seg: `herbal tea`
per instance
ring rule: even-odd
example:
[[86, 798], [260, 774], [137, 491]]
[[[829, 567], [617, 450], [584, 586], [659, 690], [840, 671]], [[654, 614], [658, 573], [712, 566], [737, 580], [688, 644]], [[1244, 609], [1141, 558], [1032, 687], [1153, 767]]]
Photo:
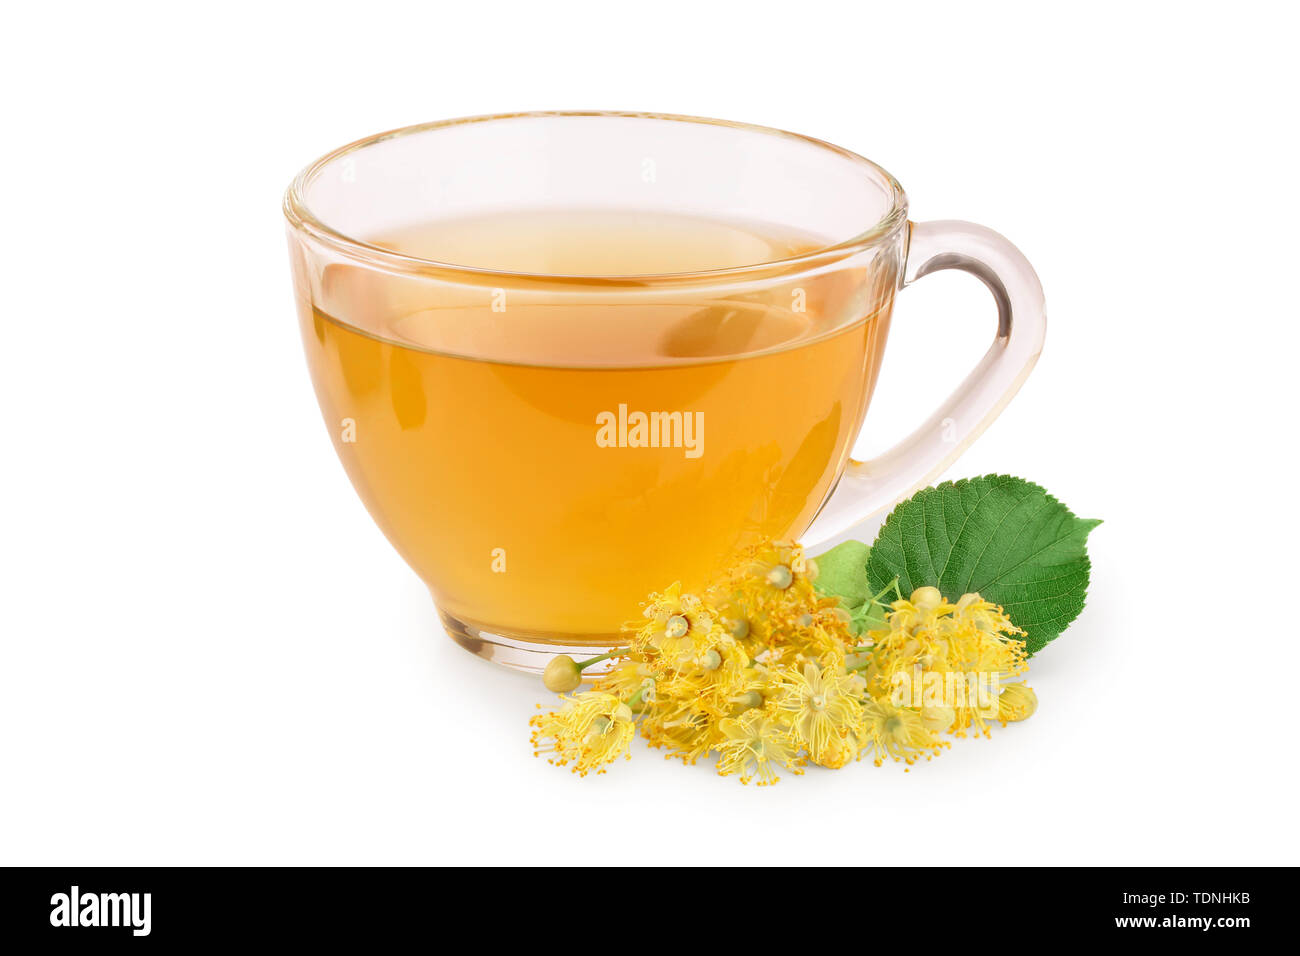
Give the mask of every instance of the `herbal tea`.
[[[645, 594], [680, 579], [687, 589], [700, 586], [737, 549], [760, 538], [799, 535], [822, 506], [858, 432], [882, 357], [898, 269], [891, 258], [791, 278], [789, 282], [711, 283], [706, 294], [664, 276], [774, 262], [825, 246], [815, 237], [737, 223], [635, 211], [507, 213], [426, 224], [368, 238], [370, 242], [414, 257], [504, 273], [499, 289], [490, 273], [434, 272], [415, 281], [340, 262], [326, 265], [313, 290], [316, 306], [300, 299], [307, 354], [320, 403], [340, 458], [378, 525], [431, 590], [442, 612], [477, 628], [561, 643], [611, 643]], [[645, 283], [613, 276], [656, 276]]]

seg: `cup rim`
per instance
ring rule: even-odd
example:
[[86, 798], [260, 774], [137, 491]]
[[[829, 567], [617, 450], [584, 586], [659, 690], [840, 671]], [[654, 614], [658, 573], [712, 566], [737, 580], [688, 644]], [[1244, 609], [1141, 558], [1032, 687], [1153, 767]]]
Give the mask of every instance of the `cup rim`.
[[[865, 250], [890, 236], [907, 221], [907, 197], [898, 180], [880, 165], [852, 151], [817, 138], [769, 126], [691, 115], [653, 112], [594, 110], [544, 110], [476, 115], [410, 125], [367, 136], [325, 154], [301, 170], [290, 183], [283, 200], [283, 212], [291, 227], [308, 235], [346, 257], [404, 274], [488, 279], [497, 284], [508, 284], [509, 279], [530, 282], [615, 286], [673, 285], [749, 278], [776, 271], [782, 274], [815, 268]], [[388, 140], [454, 126], [533, 117], [613, 117], [710, 125], [796, 140], [837, 154], [875, 173], [889, 190], [889, 208], [874, 224], [846, 239], [790, 257], [722, 268], [688, 272], [604, 275], [519, 272], [471, 266], [420, 257], [370, 243], [331, 227], [316, 216], [306, 202], [306, 190], [326, 166], [347, 155]]]

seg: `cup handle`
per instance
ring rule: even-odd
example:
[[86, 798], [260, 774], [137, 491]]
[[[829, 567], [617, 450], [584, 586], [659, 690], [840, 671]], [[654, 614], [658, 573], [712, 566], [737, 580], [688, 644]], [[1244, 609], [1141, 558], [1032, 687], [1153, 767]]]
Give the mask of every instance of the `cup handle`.
[[911, 435], [868, 463], [850, 460], [836, 488], [801, 541], [810, 548], [827, 543], [935, 480], [989, 426], [1023, 384], [1042, 350], [1046, 327], [1043, 292], [1037, 276], [1027, 259], [1003, 236], [984, 227], [962, 221], [909, 222], [903, 287], [930, 273], [950, 269], [968, 272], [985, 283], [998, 305], [998, 325], [995, 339], [982, 360], [935, 413]]

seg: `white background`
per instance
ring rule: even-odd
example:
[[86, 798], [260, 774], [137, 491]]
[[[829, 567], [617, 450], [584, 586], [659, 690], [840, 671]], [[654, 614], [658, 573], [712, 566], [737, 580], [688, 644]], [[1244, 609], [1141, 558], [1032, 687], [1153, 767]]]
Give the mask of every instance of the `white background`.
[[[0, 583], [0, 863], [411, 863], [1297, 863], [1295, 739], [1297, 639], [1295, 479], [1297, 190], [1295, 22], [1285, 5], [977, 5], [829, 3], [365, 3], [126, 7], [24, 4], [6, 12], [0, 54], [3, 98]], [[337, 463], [310, 390], [293, 313], [279, 200], [293, 173], [326, 150], [375, 131], [456, 115], [544, 108], [642, 109], [725, 117], [806, 132], [876, 158], [905, 184], [915, 219], [962, 218], [990, 225], [1016, 242], [1039, 270], [1050, 310], [1046, 352], [1018, 399], [947, 477], [1009, 471], [1041, 482], [1081, 515], [1106, 519], [1090, 540], [1095, 572], [1084, 616], [1032, 664], [1040, 713], [986, 741], [966, 741], [909, 774], [864, 763], [756, 790], [644, 749], [602, 778], [580, 779], [530, 756], [525, 722], [545, 695], [536, 679], [492, 668], [441, 635], [427, 594], [372, 524]], [[993, 304], [977, 281], [949, 272], [902, 293], [882, 384], [860, 450], [880, 449], [921, 420], [982, 352], [993, 330]]]

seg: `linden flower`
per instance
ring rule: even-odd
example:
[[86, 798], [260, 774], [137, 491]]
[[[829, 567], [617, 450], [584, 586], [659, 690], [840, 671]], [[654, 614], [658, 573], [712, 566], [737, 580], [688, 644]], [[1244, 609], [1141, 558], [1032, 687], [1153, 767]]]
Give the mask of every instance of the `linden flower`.
[[825, 664], [843, 665], [848, 651], [853, 644], [853, 636], [847, 622], [832, 611], [839, 609], [819, 608], [813, 611], [800, 614], [794, 621], [794, 629], [789, 638], [798, 653]]
[[897, 707], [887, 700], [867, 700], [863, 708], [865, 719], [863, 726], [865, 740], [863, 745], [871, 747], [874, 752], [873, 764], [880, 766], [886, 757], [911, 765], [923, 755], [928, 760], [947, 744], [936, 739], [934, 732], [928, 729], [921, 715], [913, 710]]
[[978, 593], [963, 595], [956, 606], [949, 625], [952, 663], [956, 669], [1014, 675], [1027, 671], [1025, 643], [1010, 635], [1024, 635], [1024, 631], [1012, 624], [1001, 607], [983, 600]]
[[[738, 642], [747, 650], [751, 660], [759, 660], [770, 666], [791, 666], [806, 659], [833, 665], [842, 664], [848, 650], [855, 642], [848, 614], [839, 608], [839, 599], [820, 597], [805, 581], [802, 586], [794, 584], [778, 598], [749, 597], [758, 609], [754, 614], [745, 640]], [[751, 588], [768, 589], [769, 585], [751, 582]]]
[[724, 739], [719, 748], [718, 773], [722, 775], [740, 774], [740, 783], [745, 784], [757, 778], [759, 786], [772, 785], [780, 780], [775, 771], [777, 766], [782, 766], [797, 774], [802, 774], [788, 728], [783, 723], [761, 710], [753, 709], [738, 718], [728, 718], [721, 721], [719, 727]]
[[[948, 624], [949, 668], [977, 676], [986, 682], [995, 674], [998, 680], [1024, 673], [1028, 668], [1025, 642], [1012, 636], [1025, 633], [1007, 618], [1002, 608], [984, 600], [977, 593], [962, 595]], [[980, 701], [955, 702], [954, 733], [961, 736], [966, 729], [973, 726], [976, 732], [988, 736], [987, 719], [1000, 716], [994, 708], [997, 702], [986, 700], [987, 709], [978, 705]]]
[[660, 594], [652, 594], [643, 614], [649, 620], [638, 630], [636, 643], [642, 650], [652, 650], [671, 666], [681, 659], [689, 658], [707, 651], [714, 641], [715, 620], [713, 615], [702, 600], [693, 594], [682, 594], [680, 582], [676, 582]]
[[783, 542], [774, 542], [750, 550], [747, 558], [743, 558], [730, 576], [732, 585], [738, 589], [741, 602], [753, 613], [774, 603], [779, 604], [792, 598], [803, 597], [812, 594], [811, 584], [817, 577], [817, 563], [805, 556], [800, 545]]
[[702, 706], [721, 715], [725, 715], [729, 709], [729, 701], [749, 687], [754, 679], [747, 652], [734, 640], [724, 639], [693, 661], [692, 677], [696, 687], [695, 694]]
[[622, 700], [627, 700], [643, 688], [647, 681], [654, 682], [649, 664], [633, 660], [620, 662], [605, 674], [597, 678], [593, 683], [593, 690], [608, 693]]
[[814, 663], [807, 663], [801, 673], [793, 669], [785, 669], [780, 676], [784, 686], [776, 704], [778, 709], [790, 715], [793, 731], [815, 762], [820, 763], [832, 757], [834, 743], [845, 739], [861, 722], [863, 681], [858, 675], [845, 673], [842, 669], [828, 667], [820, 670]]
[[604, 774], [606, 765], [623, 755], [630, 760], [629, 745], [636, 731], [631, 709], [617, 697], [604, 692], [585, 692], [568, 697], [560, 710], [537, 715], [529, 721], [534, 728], [531, 738], [536, 757], [549, 752], [549, 762], [560, 767], [573, 763], [573, 772], [585, 777], [592, 770]]
[[751, 638], [751, 631], [753, 624], [749, 618], [747, 607], [733, 597], [720, 597], [715, 602], [715, 606], [718, 612], [718, 622], [726, 634], [738, 641], [744, 641]]
[[750, 573], [762, 580], [771, 587], [780, 590], [786, 590], [793, 582], [796, 575], [807, 572], [810, 560], [804, 557], [802, 548], [796, 544], [781, 542], [775, 542], [755, 553], [749, 568]]
[[939, 599], [935, 601], [925, 592], [938, 590], [931, 588], [920, 588], [912, 594], [920, 603], [902, 599], [892, 603], [883, 628], [874, 629], [865, 636], [875, 647], [875, 659], [880, 674], [887, 682], [896, 671], [909, 671], [917, 665], [925, 669], [944, 669], [949, 649], [949, 642], [945, 639], [947, 630], [943, 625], [944, 618], [954, 610], [954, 606]]
[[668, 749], [666, 758], [677, 757], [690, 766], [717, 745], [719, 734], [716, 721], [709, 714], [696, 710], [691, 704], [665, 698], [656, 712], [642, 721], [641, 731], [649, 746]]

